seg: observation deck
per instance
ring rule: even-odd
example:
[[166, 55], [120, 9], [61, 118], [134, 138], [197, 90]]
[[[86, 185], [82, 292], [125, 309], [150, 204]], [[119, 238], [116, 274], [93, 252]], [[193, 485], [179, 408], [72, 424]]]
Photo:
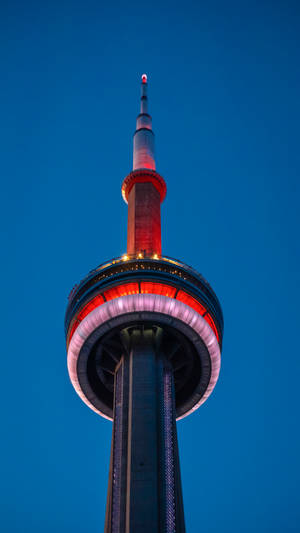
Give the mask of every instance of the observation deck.
[[205, 400], [212, 376], [217, 371], [213, 367], [208, 347], [200, 334], [184, 318], [184, 312], [192, 313], [191, 319], [195, 322], [200, 321], [207, 327], [220, 350], [222, 345], [223, 319], [221, 307], [215, 293], [204, 277], [191, 267], [176, 259], [168, 257], [145, 257], [140, 253], [134, 256], [125, 255], [100, 265], [89, 273], [70, 293], [65, 322], [67, 344], [69, 348], [75, 335], [81, 335], [80, 326], [86, 327], [87, 318], [101, 308], [109, 313], [105, 320], [100, 320], [99, 324], [94, 323], [85, 339], [85, 349], [78, 351], [75, 364], [69, 374], [77, 381], [82, 399], [103, 416], [113, 419], [113, 400], [115, 371], [126, 347], [124, 332], [133, 327], [154, 328], [154, 333], [159, 332], [162, 351], [166, 353], [173, 369], [177, 418], [182, 418], [199, 406]]

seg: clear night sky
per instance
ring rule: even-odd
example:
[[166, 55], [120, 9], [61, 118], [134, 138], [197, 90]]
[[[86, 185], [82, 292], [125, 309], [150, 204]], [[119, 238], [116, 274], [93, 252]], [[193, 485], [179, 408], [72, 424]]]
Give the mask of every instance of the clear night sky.
[[157, 169], [167, 180], [168, 194], [162, 208], [163, 252], [194, 266], [210, 281], [221, 302], [226, 320], [221, 377], [212, 396], [197, 412], [178, 424], [187, 533], [286, 533], [299, 531], [299, 286], [299, 77], [300, 2], [287, 1], [119, 2], [12, 1], [1, 3], [0, 23], [1, 55], [1, 180], [3, 245], [1, 364], [2, 419], [1, 456], [4, 461], [4, 480], [1, 491], [3, 533], [97, 533], [103, 530], [112, 424], [90, 411], [76, 395], [68, 379], [63, 324], [68, 292], [86, 273], [100, 263], [126, 251], [126, 208], [119, 188], [132, 163], [132, 136], [139, 104], [140, 76], [145, 71], [149, 78], [150, 110], [156, 135]]

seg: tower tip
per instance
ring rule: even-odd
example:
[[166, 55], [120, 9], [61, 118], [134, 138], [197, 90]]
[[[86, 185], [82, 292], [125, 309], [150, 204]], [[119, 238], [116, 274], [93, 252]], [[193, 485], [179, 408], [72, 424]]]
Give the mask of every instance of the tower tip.
[[144, 73], [141, 77], [142, 81], [142, 83], [146, 84], [147, 82], [147, 75], [145, 74]]

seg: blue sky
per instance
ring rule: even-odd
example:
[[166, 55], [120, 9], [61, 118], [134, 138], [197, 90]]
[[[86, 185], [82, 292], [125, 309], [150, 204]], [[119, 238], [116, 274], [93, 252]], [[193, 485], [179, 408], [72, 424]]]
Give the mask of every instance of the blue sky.
[[149, 77], [150, 110], [156, 135], [157, 170], [165, 177], [169, 191], [162, 208], [164, 254], [176, 257], [197, 268], [213, 286], [221, 302], [226, 320], [221, 376], [214, 393], [202, 408], [178, 425], [187, 533], [294, 532], [299, 531], [299, 343], [299, 98], [300, 80], [299, 61], [300, 9], [297, 1], [123, 2], [12, 2], [1, 3], [0, 24], [1, 97], [2, 261], [2, 425], [1, 454], [5, 481], [1, 489], [2, 522], [5, 533], [83, 533], [103, 530], [110, 447], [111, 424], [90, 411], [75, 394], [68, 380], [63, 324], [68, 292], [92, 267], [126, 251], [126, 209], [119, 188], [132, 163], [132, 136], [138, 111], [139, 77], [145, 71]]

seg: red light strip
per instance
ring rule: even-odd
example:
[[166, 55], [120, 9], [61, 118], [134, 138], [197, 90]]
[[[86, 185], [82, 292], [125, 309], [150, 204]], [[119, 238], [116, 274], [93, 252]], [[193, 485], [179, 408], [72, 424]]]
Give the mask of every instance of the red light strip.
[[80, 322], [93, 310], [100, 305], [104, 303], [105, 300], [104, 299], [101, 295], [98, 295], [93, 298], [93, 299], [89, 301], [86, 305], [80, 312], [77, 317], [78, 321]]
[[138, 283], [128, 283], [115, 287], [111, 288], [104, 292], [105, 299], [108, 301], [122, 296], [134, 294], [138, 294], [139, 292], [139, 287]]
[[210, 326], [214, 332], [216, 337], [219, 343], [219, 336], [216, 327], [212, 318], [210, 314], [208, 313], [204, 316], [203, 317]]
[[[69, 343], [75, 331], [83, 319], [93, 310], [101, 305], [105, 302], [122, 296], [141, 293], [144, 294], [156, 294], [174, 298], [177, 290], [175, 287], [165, 284], [153, 282], [141, 282], [140, 285], [136, 282], [116, 286], [103, 292], [105, 299], [100, 295], [97, 295], [84, 306], [77, 316], [71, 328], [68, 343]], [[179, 290], [176, 296], [176, 299], [187, 305], [193, 309], [205, 319], [213, 331], [219, 343], [219, 335], [216, 327], [211, 315], [207, 312], [206, 308], [195, 299], [184, 291]]]
[[143, 293], [148, 294], [148, 293], [162, 295], [173, 298], [175, 297], [176, 289], [175, 287], [159, 283], [153, 282], [141, 282], [141, 291], [139, 292]]
[[185, 292], [181, 290], [179, 290], [177, 295], [176, 298], [177, 299], [182, 302], [191, 307], [201, 315], [203, 316], [203, 314], [207, 312], [206, 311], [205, 307], [200, 304], [196, 299], [189, 295]]

